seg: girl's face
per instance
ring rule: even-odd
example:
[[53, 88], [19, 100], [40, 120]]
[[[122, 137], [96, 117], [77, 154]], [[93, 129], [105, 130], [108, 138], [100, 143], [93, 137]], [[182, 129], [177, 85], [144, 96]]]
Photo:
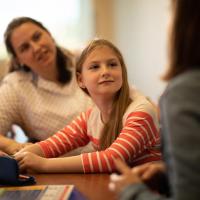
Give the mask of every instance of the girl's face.
[[48, 32], [47, 32], [35, 24], [30, 22], [28, 22], [21, 25], [14, 30], [11, 36], [11, 42], [15, 52], [17, 61], [18, 62], [23, 65], [23, 64], [28, 66], [32, 69], [31, 70], [40, 75], [41, 74], [45, 72], [49, 66], [55, 65], [56, 61], [56, 46], [54, 41]]
[[102, 96], [106, 98], [114, 98], [115, 94], [119, 91], [122, 86], [122, 68], [120, 62], [118, 58], [111, 48], [110, 48], [106, 46], [102, 46], [94, 49], [88, 56], [84, 62], [82, 66], [82, 71], [78, 78], [79, 86], [87, 89], [92, 98], [98, 97]]

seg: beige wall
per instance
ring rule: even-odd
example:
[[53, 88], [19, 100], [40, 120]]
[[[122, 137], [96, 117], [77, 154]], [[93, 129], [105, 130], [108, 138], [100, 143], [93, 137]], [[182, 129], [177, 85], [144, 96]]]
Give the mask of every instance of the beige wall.
[[[165, 85], [160, 79], [161, 74], [164, 72], [166, 64], [166, 46], [167, 31], [168, 9], [169, 0], [91, 0], [94, 10], [93, 15], [95, 23], [91, 20], [86, 25], [84, 22], [84, 29], [88, 26], [92, 29], [94, 24], [94, 32], [91, 37], [95, 36], [107, 39], [115, 43], [119, 48], [124, 56], [127, 66], [129, 79], [131, 84], [134, 84], [146, 95], [157, 101], [165, 86]], [[0, 76], [6, 70], [0, 62]], [[84, 10], [86, 5], [83, 0], [82, 10]], [[86, 11], [83, 15], [87, 15]]]
[[167, 24], [169, 12], [168, 9], [169, 0], [95, 0], [96, 18], [96, 35], [110, 40], [116, 44], [119, 47], [123, 54], [128, 68], [129, 78], [131, 84], [135, 84], [142, 92], [156, 101], [158, 100], [166, 84], [161, 81], [160, 76], [164, 73], [166, 65], [166, 52]]
[[114, 42], [115, 34], [113, 30], [115, 30], [114, 19], [115, 15], [114, 14], [114, 10], [115, 0], [93, 0], [95, 13], [95, 32], [97, 37], [99, 37], [107, 39]]

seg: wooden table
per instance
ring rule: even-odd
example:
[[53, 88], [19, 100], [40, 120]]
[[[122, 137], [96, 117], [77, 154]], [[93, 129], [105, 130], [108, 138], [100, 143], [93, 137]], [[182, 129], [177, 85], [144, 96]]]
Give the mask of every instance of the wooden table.
[[109, 191], [108, 187], [109, 179], [109, 175], [107, 174], [35, 174], [33, 175], [36, 179], [37, 183], [37, 185], [50, 184], [58, 185], [61, 184], [73, 184], [88, 200], [116, 200], [116, 194], [110, 191]]

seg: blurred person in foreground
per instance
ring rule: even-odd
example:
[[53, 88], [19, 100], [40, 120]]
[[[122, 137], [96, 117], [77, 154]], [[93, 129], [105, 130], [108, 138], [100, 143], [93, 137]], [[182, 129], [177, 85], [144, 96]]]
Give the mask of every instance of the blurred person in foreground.
[[[120, 191], [120, 200], [127, 200], [131, 199], [142, 200], [160, 200], [169, 198], [176, 200], [198, 200], [200, 197], [200, 158], [200, 108], [199, 104], [200, 100], [200, 28], [199, 24], [200, 18], [200, 0], [171, 0], [172, 12], [172, 20], [170, 25], [169, 50], [169, 68], [164, 77], [169, 83], [160, 101], [161, 129], [161, 134], [163, 145], [164, 162], [147, 164], [131, 169], [124, 164], [121, 160], [116, 160], [116, 166], [122, 175], [111, 175], [110, 188], [114, 190]], [[152, 179], [159, 173], [163, 174], [165, 173], [169, 181], [170, 192], [168, 197], [161, 195], [157, 192], [151, 190], [145, 183]]]

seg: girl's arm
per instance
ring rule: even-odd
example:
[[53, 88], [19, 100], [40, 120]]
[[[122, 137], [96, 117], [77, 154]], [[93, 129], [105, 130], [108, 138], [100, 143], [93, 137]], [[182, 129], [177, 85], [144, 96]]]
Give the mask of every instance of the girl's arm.
[[57, 157], [62, 155], [74, 149], [87, 144], [89, 140], [89, 139], [86, 134], [86, 116], [88, 112], [84, 113], [80, 113], [82, 114], [76, 118], [72, 123], [68, 125], [64, 128], [52, 136], [45, 140], [32, 145], [30, 145], [21, 150], [19, 153], [26, 152], [31, 152], [38, 155], [42, 157], [49, 157], [47, 158], [53, 157]]
[[[152, 118], [148, 113], [142, 112], [133, 112], [128, 116], [124, 126], [121, 132], [118, 137], [113, 143], [110, 147], [104, 150], [90, 153], [86, 153], [78, 156], [73, 157], [57, 158], [49, 159], [38, 157], [41, 159], [33, 159], [33, 156], [28, 154], [30, 156], [23, 155], [20, 162], [21, 166], [25, 165], [28, 168], [38, 169], [41, 172], [82, 172], [87, 173], [106, 172], [110, 172], [115, 171], [115, 168], [113, 158], [119, 158], [123, 160], [128, 161], [132, 160], [135, 158], [142, 157], [144, 150], [154, 142], [159, 136], [158, 132], [156, 128], [155, 123]], [[65, 149], [70, 149], [74, 145], [78, 145], [78, 142], [84, 141], [84, 134], [81, 130], [78, 136], [72, 131], [71, 134], [64, 134], [64, 132], [60, 132], [55, 135], [49, 139], [45, 141], [46, 143], [41, 142], [37, 148], [41, 148], [39, 153], [35, 147], [26, 147], [31, 151], [38, 154], [43, 151], [46, 158], [50, 155], [59, 155], [60, 152], [65, 151]], [[68, 126], [67, 129], [68, 131], [78, 129], [80, 128], [77, 121], [71, 124], [74, 126]], [[152, 154], [143, 155], [147, 160], [152, 161]], [[24, 156], [30, 159], [23, 159]], [[66, 139], [62, 141], [62, 137]], [[41, 160], [42, 164], [38, 164]], [[66, 138], [64, 137], [69, 136]]]
[[83, 171], [81, 156], [66, 157], [58, 158], [47, 158], [41, 157], [31, 152], [22, 152], [15, 155], [15, 159], [18, 161], [19, 167], [21, 171], [28, 170], [41, 173], [82, 173]]
[[59, 158], [55, 158], [47, 159], [46, 167], [44, 172], [59, 173], [83, 173], [83, 168], [82, 164], [81, 157], [80, 155], [76, 156], [68, 157]]
[[[83, 172], [82, 159], [80, 155], [72, 157], [54, 158], [48, 158], [50, 157], [57, 157], [77, 147], [83, 146], [87, 144], [89, 140], [88, 136], [86, 134], [87, 130], [86, 120], [88, 112], [82, 114], [75, 120], [69, 125], [65, 127], [65, 128], [46, 140], [27, 147], [15, 155], [15, 158], [18, 162], [21, 170], [27, 169], [39, 172], [57, 173], [66, 172], [64, 173], [71, 172]], [[43, 157], [49, 157], [47, 158]]]
[[44, 153], [45, 157], [51, 158], [52, 157], [57, 157], [62, 155], [66, 153], [79, 147], [85, 146], [90, 140], [90, 139], [87, 134], [87, 119], [91, 111], [91, 110], [86, 111], [88, 112], [84, 112], [79, 115], [81, 116], [79, 116], [68, 125], [49, 138], [45, 140], [38, 143], [38, 144]]
[[24, 153], [25, 152], [30, 152], [42, 157], [46, 157], [45, 156], [42, 150], [38, 144], [37, 143], [35, 144], [29, 145], [25, 147], [21, 150], [15, 154], [15, 157], [20, 154]]
[[83, 165], [85, 173], [110, 172], [115, 171], [116, 169], [114, 163], [114, 158], [119, 158], [127, 162], [130, 162], [136, 164], [140, 164], [157, 160], [160, 160], [161, 158], [160, 152], [155, 145], [157, 141], [159, 141], [160, 135], [159, 137], [159, 132], [156, 125], [157, 121], [155, 121], [149, 113], [145, 112], [137, 111], [139, 112], [133, 112], [129, 114], [127, 118], [124, 126], [121, 132], [114, 142], [112, 143], [110, 147], [102, 151], [95, 152], [82, 154]]
[[16, 154], [15, 155], [15, 159], [18, 161], [19, 167], [21, 171], [28, 170], [29, 170], [42, 173], [73, 173], [77, 172], [82, 173], [83, 171], [81, 156], [64, 157], [60, 158], [44, 158], [44, 154], [38, 144], [34, 144], [27, 147], [22, 150]]

